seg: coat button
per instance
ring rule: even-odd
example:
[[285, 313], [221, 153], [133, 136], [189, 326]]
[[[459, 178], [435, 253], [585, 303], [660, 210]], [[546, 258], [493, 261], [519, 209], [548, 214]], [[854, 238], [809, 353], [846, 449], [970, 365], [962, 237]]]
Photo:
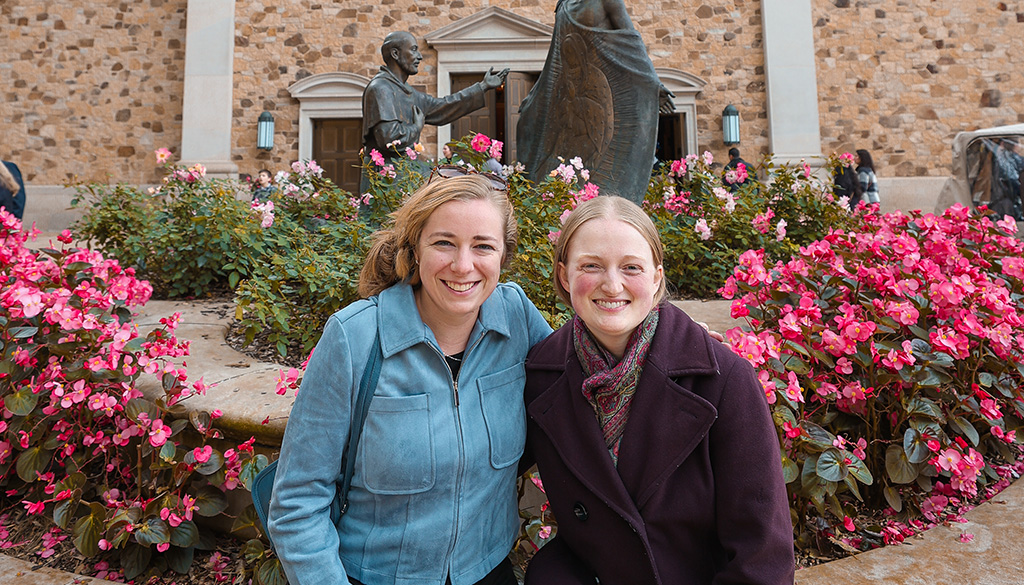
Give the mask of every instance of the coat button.
[[584, 505], [580, 502], [576, 502], [573, 507], [573, 511], [575, 515], [579, 521], [586, 521], [588, 518], [588, 513]]

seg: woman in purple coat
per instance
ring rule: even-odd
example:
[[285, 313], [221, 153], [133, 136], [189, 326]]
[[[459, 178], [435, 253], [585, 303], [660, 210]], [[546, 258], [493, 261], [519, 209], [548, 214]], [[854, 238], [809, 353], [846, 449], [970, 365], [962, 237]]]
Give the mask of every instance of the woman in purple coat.
[[579, 205], [567, 219], [555, 248], [557, 292], [577, 313], [571, 321], [532, 349], [527, 364], [528, 455], [535, 459], [558, 524], [557, 536], [534, 557], [527, 573], [527, 584], [555, 585], [572, 584], [629, 585], [792, 584], [794, 577], [793, 537], [777, 435], [763, 392], [749, 364], [709, 337], [705, 330], [665, 299], [662, 246], [654, 225], [638, 206], [620, 197], [599, 197]]

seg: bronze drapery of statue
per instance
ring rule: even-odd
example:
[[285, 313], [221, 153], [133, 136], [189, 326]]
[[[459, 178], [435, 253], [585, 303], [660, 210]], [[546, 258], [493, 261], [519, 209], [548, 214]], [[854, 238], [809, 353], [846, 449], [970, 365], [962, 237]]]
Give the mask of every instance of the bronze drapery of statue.
[[537, 82], [521, 105], [517, 133], [518, 159], [525, 164], [531, 180], [539, 181], [560, 163], [558, 156], [566, 160], [578, 155], [591, 173], [590, 181], [599, 186], [603, 194], [619, 195], [639, 203], [643, 200], [654, 164], [659, 114], [673, 112], [672, 95], [660, 82], [639, 33], [635, 30], [622, 0], [559, 0], [555, 9], [556, 21], [546, 62]]

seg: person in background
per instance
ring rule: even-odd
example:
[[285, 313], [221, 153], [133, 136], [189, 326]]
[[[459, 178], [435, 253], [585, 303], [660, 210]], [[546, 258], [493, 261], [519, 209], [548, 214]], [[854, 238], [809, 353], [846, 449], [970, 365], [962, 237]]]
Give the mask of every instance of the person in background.
[[667, 301], [662, 247], [656, 227], [640, 207], [622, 198], [601, 196], [582, 203], [567, 218], [555, 246], [554, 284], [559, 297], [576, 312], [570, 322], [531, 349], [526, 365], [527, 450], [521, 469], [535, 461], [558, 526], [557, 535], [533, 557], [526, 575], [526, 585], [628, 585], [740, 583], [751, 585], [792, 585], [794, 576], [793, 534], [777, 434], [763, 390], [752, 366], [716, 340], [681, 310]]
[[0, 161], [0, 207], [3, 207], [21, 221], [23, 217], [26, 200], [24, 182], [19, 168], [15, 163], [7, 161]]
[[724, 166], [723, 181], [726, 187], [730, 192], [734, 192], [738, 190], [749, 182], [749, 173], [751, 170], [750, 164], [740, 157], [740, 152], [738, 148], [732, 147], [728, 152], [730, 159]]
[[1011, 139], [1001, 139], [995, 153], [997, 178], [1003, 201], [992, 206], [995, 207], [1002, 207], [1004, 210], [996, 209], [997, 213], [1001, 211], [1006, 215], [1010, 215], [1019, 221], [1023, 219], [1022, 208], [1021, 178], [1024, 173], [1024, 157], [1017, 153], [1018, 144]]
[[[525, 445], [524, 362], [528, 349], [552, 330], [518, 285], [499, 283], [500, 271], [516, 251], [516, 223], [503, 181], [480, 174], [435, 175], [392, 215], [392, 222], [377, 234], [360, 275], [359, 293], [366, 297], [331, 316], [307, 366], [284, 436], [267, 527], [291, 585], [395, 584], [440, 585], [516, 585], [508, 555], [518, 532], [517, 467]], [[362, 432], [346, 512], [335, 526], [328, 511], [336, 493], [355, 393], [377, 335], [384, 360]]]
[[267, 169], [262, 169], [258, 172], [256, 186], [253, 192], [253, 201], [265, 201], [269, 200], [270, 196], [277, 192], [277, 188], [273, 183], [273, 174]]
[[454, 164], [454, 155], [450, 145], [446, 143], [442, 148], [442, 158], [438, 162], [438, 164]]
[[858, 179], [861, 189], [863, 202], [870, 204], [880, 202], [876, 175], [872, 158], [869, 152], [863, 149], [856, 150], [857, 173]]
[[849, 153], [845, 153], [840, 158], [840, 162], [833, 172], [833, 176], [834, 186], [833, 193], [836, 198], [846, 197], [848, 201], [849, 209], [854, 210], [861, 199], [862, 193], [857, 174], [852, 167], [854, 163], [854, 156]]

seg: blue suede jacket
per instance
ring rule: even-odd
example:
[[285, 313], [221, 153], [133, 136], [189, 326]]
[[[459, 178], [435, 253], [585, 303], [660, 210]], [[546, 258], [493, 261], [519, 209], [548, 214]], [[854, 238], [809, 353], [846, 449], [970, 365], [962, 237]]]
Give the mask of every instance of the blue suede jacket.
[[[525, 445], [524, 361], [529, 348], [552, 331], [518, 285], [500, 284], [482, 306], [466, 350], [458, 379], [454, 381], [432, 332], [420, 319], [410, 285], [398, 284], [367, 300], [355, 302], [330, 318], [306, 371], [285, 432], [268, 527], [291, 585], [347, 585], [349, 576], [367, 585], [413, 584], [466, 585], [480, 580], [508, 554], [518, 529], [516, 487], [517, 465]], [[347, 511], [336, 527], [328, 512], [340, 478], [341, 463], [357, 387], [369, 355], [375, 329], [380, 331], [383, 365], [360, 440]]]

